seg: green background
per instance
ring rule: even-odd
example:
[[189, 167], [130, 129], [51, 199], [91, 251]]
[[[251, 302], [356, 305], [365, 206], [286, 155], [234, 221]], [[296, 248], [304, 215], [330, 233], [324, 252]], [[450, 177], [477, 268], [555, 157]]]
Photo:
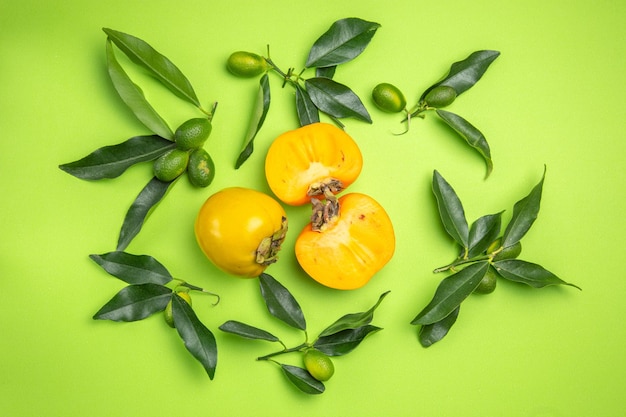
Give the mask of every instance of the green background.
[[[0, 178], [2, 191], [0, 257], [0, 411], [5, 416], [219, 415], [306, 416], [623, 416], [626, 412], [626, 343], [623, 259], [626, 203], [625, 184], [626, 3], [620, 0], [574, 1], [371, 1], [143, 1], [13, 0], [0, 4]], [[397, 248], [394, 258], [366, 287], [349, 293], [327, 289], [307, 278], [297, 265], [292, 250], [299, 229], [307, 222], [308, 207], [287, 208], [292, 226], [279, 263], [267, 269], [300, 300], [312, 336], [342, 314], [366, 310], [386, 290], [392, 291], [377, 311], [373, 324], [384, 327], [349, 355], [335, 359], [336, 373], [322, 396], [307, 396], [294, 389], [271, 363], [255, 362], [256, 357], [279, 348], [266, 342], [245, 340], [220, 332], [216, 327], [232, 318], [268, 329], [291, 345], [301, 343], [301, 334], [268, 317], [255, 280], [237, 280], [217, 271], [198, 250], [192, 231], [196, 212], [209, 194], [233, 184], [269, 192], [263, 176], [263, 156], [273, 137], [297, 126], [291, 88], [280, 89], [280, 78], [271, 75], [272, 104], [252, 157], [239, 171], [233, 168], [247, 125], [258, 82], [234, 78], [224, 69], [227, 56], [238, 49], [264, 53], [269, 43], [273, 60], [281, 67], [303, 68], [310, 45], [337, 19], [353, 16], [382, 24], [364, 54], [339, 69], [335, 77], [360, 95], [373, 116], [373, 125], [347, 119], [347, 130], [360, 145], [365, 160], [362, 174], [350, 190], [368, 193], [385, 206], [396, 228]], [[191, 81], [204, 105], [219, 101], [208, 149], [217, 164], [217, 178], [209, 189], [196, 190], [184, 179], [176, 184], [128, 248], [128, 253], [153, 255], [175, 275], [222, 295], [221, 304], [211, 307], [212, 298], [194, 295], [195, 312], [216, 335], [220, 357], [213, 382], [160, 317], [124, 324], [91, 320], [92, 315], [124, 285], [89, 260], [88, 255], [114, 250], [124, 213], [151, 175], [150, 164], [137, 165], [117, 179], [90, 183], [61, 172], [57, 165], [78, 159], [97, 148], [148, 132], [120, 101], [106, 73], [103, 26], [137, 35], [174, 61]], [[539, 181], [545, 163], [547, 170], [540, 216], [524, 240], [522, 258], [542, 265], [584, 290], [555, 286], [539, 290], [503, 281], [491, 296], [472, 296], [465, 302], [456, 325], [443, 341], [425, 350], [419, 345], [411, 319], [427, 304], [442, 276], [430, 271], [452, 260], [457, 251], [441, 226], [429, 184], [435, 168], [456, 188], [469, 220], [504, 209], [508, 220], [514, 204]], [[392, 82], [404, 91], [411, 105], [425, 88], [447, 72], [450, 64], [482, 48], [502, 51], [481, 81], [448, 108], [469, 120], [484, 133], [492, 149], [494, 173], [485, 181], [483, 160], [432, 115], [415, 121], [408, 135], [393, 136], [402, 127], [397, 116], [376, 111], [368, 96], [378, 82]], [[145, 93], [172, 127], [200, 113], [148, 80], [141, 80]], [[299, 365], [297, 357], [284, 357], [286, 362]]]

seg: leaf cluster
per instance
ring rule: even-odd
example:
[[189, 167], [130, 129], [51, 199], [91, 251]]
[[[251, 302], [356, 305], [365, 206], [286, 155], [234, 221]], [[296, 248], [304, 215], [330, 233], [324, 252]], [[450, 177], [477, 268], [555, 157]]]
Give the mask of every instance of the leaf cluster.
[[[469, 225], [460, 199], [450, 184], [435, 170], [433, 175], [432, 186], [442, 224], [445, 230], [461, 249], [460, 254], [455, 261], [445, 266], [438, 268], [433, 272], [453, 271], [440, 282], [432, 299], [410, 323], [414, 325], [421, 325], [419, 336], [420, 343], [427, 347], [440, 340], [445, 336], [456, 321], [462, 302], [477, 289], [483, 279], [489, 274], [495, 273], [496, 277], [528, 285], [537, 288], [553, 285], [567, 285], [580, 289], [575, 285], [566, 282], [540, 265], [517, 258], [521, 250], [521, 241], [538, 217], [545, 174], [545, 170], [539, 183], [533, 187], [529, 194], [515, 203], [511, 218], [501, 234], [502, 212], [482, 216]], [[513, 253], [510, 249], [517, 246], [518, 250]], [[503, 255], [512, 252], [511, 256]]]
[[[80, 179], [93, 180], [111, 179], [120, 176], [130, 167], [139, 163], [153, 161], [176, 148], [173, 131], [163, 117], [158, 113], [145, 96], [143, 91], [130, 77], [127, 72], [117, 59], [114, 46], [126, 55], [132, 62], [157, 80], [175, 96], [196, 107], [210, 119], [215, 109], [215, 104], [210, 112], [203, 109], [197, 96], [189, 80], [176, 65], [146, 42], [132, 35], [107, 28], [102, 28], [107, 36], [106, 45], [107, 70], [113, 85], [122, 100], [136, 117], [151, 131], [151, 135], [136, 136], [117, 144], [107, 146], [97, 149], [81, 159], [59, 165], [60, 169]], [[161, 181], [154, 176], [139, 193], [126, 214], [118, 239], [117, 250], [122, 252], [141, 229], [148, 215], [164, 197], [168, 189], [175, 181]]]
[[111, 275], [123, 281], [128, 284], [117, 293], [94, 314], [93, 318], [99, 320], [109, 320], [119, 322], [132, 322], [142, 320], [157, 313], [164, 311], [167, 305], [171, 302], [174, 325], [188, 352], [199, 361], [207, 373], [210, 379], [214, 378], [217, 362], [217, 347], [214, 335], [199, 319], [190, 305], [178, 295], [179, 291], [196, 291], [207, 292], [202, 289], [186, 282], [175, 279], [163, 265], [153, 257], [145, 255], [135, 255], [121, 251], [116, 251], [98, 255], [94, 254], [89, 257]]
[[308, 341], [307, 325], [303, 312], [298, 302], [288, 289], [270, 275], [264, 273], [259, 276], [260, 291], [270, 314], [288, 326], [301, 330], [304, 334], [304, 342], [294, 347], [288, 347], [281, 339], [270, 332], [251, 325], [234, 320], [227, 321], [218, 328], [225, 332], [234, 334], [247, 339], [260, 340], [279, 343], [284, 348], [280, 350], [257, 358], [257, 360], [269, 360], [279, 365], [287, 379], [302, 391], [308, 394], [321, 394], [326, 390], [323, 382], [317, 380], [305, 369], [301, 367], [278, 362], [273, 358], [277, 356], [294, 352], [304, 352], [308, 349], [314, 348], [331, 357], [346, 355], [352, 351], [369, 335], [383, 329], [371, 324], [375, 311], [389, 292], [383, 293], [372, 307], [366, 311], [362, 312], [343, 315], [319, 333], [313, 341]]
[[[282, 87], [288, 84], [295, 88], [295, 108], [301, 126], [318, 122], [320, 121], [320, 114], [325, 114], [340, 126], [344, 126], [338, 119], [351, 118], [371, 123], [371, 117], [358, 95], [346, 85], [335, 80], [334, 76], [338, 66], [354, 59], [362, 53], [371, 41], [380, 24], [357, 18], [344, 18], [336, 21], [315, 41], [310, 49], [304, 68], [298, 74], [293, 67], [285, 71], [281, 70], [269, 56], [265, 58], [269, 66], [268, 70], [278, 74], [282, 79]], [[235, 168], [239, 168], [253, 153], [255, 137], [262, 127], [271, 103], [270, 86], [268, 72], [264, 72], [260, 78], [258, 91], [249, 126], [245, 136], [243, 148], [236, 161]], [[307, 69], [315, 70], [315, 75], [307, 78], [302, 76]]]
[[474, 86], [482, 77], [490, 66], [500, 54], [500, 51], [488, 50], [477, 50], [464, 59], [452, 64], [448, 73], [440, 80], [424, 90], [415, 106], [407, 114], [406, 120], [408, 132], [411, 119], [415, 117], [424, 118], [427, 111], [433, 111], [447, 125], [451, 128], [475, 150], [480, 153], [486, 164], [486, 178], [492, 173], [493, 165], [490, 148], [483, 133], [471, 123], [459, 115], [441, 108], [446, 107], [447, 103], [441, 106], [437, 104], [428, 102], [428, 94], [439, 87], [451, 87], [456, 94], [451, 99], [452, 103], [459, 96]]

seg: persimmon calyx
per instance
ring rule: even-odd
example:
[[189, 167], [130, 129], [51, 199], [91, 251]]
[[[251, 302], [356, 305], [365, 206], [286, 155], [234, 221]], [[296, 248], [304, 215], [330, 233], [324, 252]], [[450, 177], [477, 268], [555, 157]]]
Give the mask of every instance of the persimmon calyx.
[[311, 200], [312, 205], [311, 228], [313, 231], [322, 232], [327, 226], [327, 225], [335, 220], [339, 217], [340, 207], [337, 199], [332, 190], [328, 187], [322, 186], [322, 191], [325, 197], [325, 201], [315, 198]]
[[327, 200], [329, 196], [334, 197], [334, 194], [341, 192], [344, 188], [342, 181], [334, 178], [329, 178], [320, 182], [312, 183], [309, 187], [307, 191], [307, 195], [311, 197], [324, 195]]
[[280, 229], [276, 231], [273, 235], [263, 238], [256, 251], [256, 263], [266, 266], [276, 262], [278, 259], [278, 254], [281, 248], [281, 246], [286, 236], [288, 228], [288, 222], [286, 217], [282, 217], [282, 224]]

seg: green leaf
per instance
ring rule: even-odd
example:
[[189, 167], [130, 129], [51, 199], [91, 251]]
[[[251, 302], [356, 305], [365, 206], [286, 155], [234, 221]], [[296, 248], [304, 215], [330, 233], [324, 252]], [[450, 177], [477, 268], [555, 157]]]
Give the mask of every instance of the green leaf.
[[448, 315], [439, 321], [434, 323], [421, 326], [418, 336], [420, 343], [423, 347], [428, 347], [444, 338], [456, 321], [460, 310], [460, 305]]
[[471, 258], [479, 255], [485, 251], [493, 241], [497, 239], [501, 229], [501, 220], [502, 212], [483, 216], [476, 220], [470, 227], [468, 244], [469, 248], [468, 253], [468, 257]]
[[118, 94], [139, 120], [149, 129], [154, 133], [168, 140], [172, 140], [174, 135], [170, 127], [160, 115], [156, 111], [146, 99], [140, 88], [131, 80], [117, 60], [109, 38], [106, 45], [107, 64], [109, 75]]
[[261, 128], [264, 122], [269, 109], [271, 100], [269, 78], [266, 72], [260, 79], [260, 84], [254, 109], [246, 135], [244, 142], [244, 146], [235, 164], [235, 169], [238, 169], [250, 156], [253, 152], [254, 148], [254, 144], [253, 142], [258, 132]]
[[320, 121], [318, 108], [315, 105], [311, 100], [309, 95], [306, 90], [297, 83], [295, 96], [296, 104], [296, 108], [300, 125], [303, 126], [310, 124], [319, 122]]
[[225, 332], [234, 334], [245, 338], [252, 339], [257, 339], [269, 341], [274, 342], [279, 342], [279, 338], [270, 333], [266, 331], [247, 324], [232, 320], [229, 320], [222, 324], [219, 329]]
[[281, 320], [290, 326], [294, 327], [301, 330], [306, 330], [306, 322], [300, 306], [289, 290], [268, 274], [262, 273], [259, 277], [260, 287], [261, 293], [269, 311], [273, 316]]
[[315, 75], [316, 73], [316, 77], [323, 77], [331, 79], [333, 78], [336, 71], [337, 66], [330, 66], [328, 67], [320, 67], [316, 68]]
[[491, 50], [482, 50], [471, 53], [466, 59], [452, 64], [448, 74], [444, 78], [427, 89], [420, 98], [420, 101], [434, 88], [440, 85], [450, 86], [455, 89], [457, 96], [461, 94], [473, 86], [484, 74], [493, 61], [500, 55], [500, 52]]
[[320, 337], [315, 341], [314, 346], [315, 348], [329, 356], [341, 356], [349, 353], [353, 350], [369, 335], [382, 330], [382, 328], [371, 325], [365, 325], [354, 329], [347, 329], [324, 337]]
[[164, 85], [177, 96], [200, 108], [200, 103], [190, 82], [179, 69], [179, 68], [166, 57], [158, 52], [146, 42], [134, 36], [107, 28], [103, 28], [109, 39], [129, 57], [133, 62], [147, 70], [154, 76]]
[[316, 77], [305, 80], [305, 86], [311, 100], [319, 110], [335, 118], [343, 118], [352, 117], [372, 124], [370, 115], [360, 99], [350, 88], [331, 79], [323, 77]]
[[307, 68], [320, 67], [329, 67], [350, 61], [362, 53], [370, 42], [376, 31], [381, 25], [377, 23], [367, 21], [357, 18], [347, 18], [336, 21], [332, 24], [329, 29], [316, 40], [311, 49], [305, 65]]
[[490, 264], [486, 261], [472, 264], [442, 280], [439, 285], [431, 302], [415, 317], [411, 323], [415, 325], [420, 324], [425, 325], [439, 322], [450, 314], [472, 293], [486, 273]]
[[542, 194], [542, 190], [546, 172], [545, 166], [544, 171], [540, 181], [531, 191], [527, 196], [515, 203], [512, 216], [502, 237], [502, 246], [507, 247], [511, 246], [520, 241], [530, 228], [538, 216]]
[[329, 326], [319, 334], [319, 337], [323, 337], [338, 333], [344, 330], [357, 328], [368, 324], [372, 321], [374, 313], [377, 308], [390, 291], [387, 291], [382, 294], [374, 305], [368, 310], [364, 312], [348, 314], [343, 316]]
[[123, 251], [142, 228], [144, 222], [151, 211], [156, 205], [163, 198], [172, 182], [164, 182], [159, 180], [154, 176], [138, 195], [127, 212], [121, 228], [117, 246], [117, 251]]
[[59, 168], [69, 174], [82, 179], [95, 180], [118, 177], [131, 166], [137, 163], [155, 159], [177, 145], [173, 142], [156, 135], [148, 136], [137, 136], [119, 144], [104, 147], [100, 148], [81, 159], [70, 163], [60, 165]]
[[215, 338], [213, 334], [198, 318], [190, 305], [178, 295], [174, 293], [171, 298], [172, 302], [172, 313], [175, 327], [184, 343], [187, 350], [201, 363], [211, 380], [214, 378], [215, 371], [217, 364], [217, 346]]
[[434, 169], [432, 187], [438, 205], [438, 209], [444, 228], [455, 241], [464, 248], [468, 247], [469, 234], [467, 221], [465, 215], [464, 209], [460, 200], [455, 191], [445, 179], [441, 176], [437, 170]]
[[280, 364], [282, 370], [287, 379], [300, 390], [305, 393], [313, 395], [324, 393], [325, 388], [324, 384], [313, 377], [311, 375], [307, 370], [300, 367], [284, 364]]
[[120, 291], [95, 314], [93, 318], [97, 319], [128, 322], [141, 320], [157, 312], [164, 310], [171, 297], [172, 290], [162, 285], [150, 283], [144, 283], [146, 284], [130, 285], [124, 288]]
[[439, 117], [454, 130], [473, 148], [479, 152], [486, 162], [487, 168], [486, 177], [489, 176], [493, 169], [493, 163], [491, 157], [490, 148], [483, 134], [465, 119], [458, 115], [448, 111], [437, 109], [436, 112]]
[[130, 284], [139, 284], [150, 283], [164, 285], [171, 281], [172, 277], [166, 268], [153, 257], [146, 255], [135, 255], [120, 251], [115, 251], [100, 255], [94, 254], [90, 255], [90, 258], [104, 269], [108, 273]]
[[532, 287], [540, 288], [551, 285], [566, 285], [574, 287], [580, 290], [581, 288], [573, 284], [564, 281], [548, 270], [537, 264], [517, 259], [508, 259], [495, 262], [493, 265], [497, 272], [504, 278], [509, 280], [526, 284]]

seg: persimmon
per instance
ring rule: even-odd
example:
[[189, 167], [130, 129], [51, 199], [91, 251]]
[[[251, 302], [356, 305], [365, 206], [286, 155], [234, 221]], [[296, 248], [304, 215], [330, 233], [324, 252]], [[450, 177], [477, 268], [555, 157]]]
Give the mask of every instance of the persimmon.
[[343, 130], [333, 125], [319, 122], [307, 125], [284, 133], [278, 136], [269, 147], [265, 162], [265, 173], [268, 184], [275, 195], [284, 203], [296, 206], [306, 204], [313, 198], [323, 197], [323, 188], [330, 189], [335, 195], [343, 190], [355, 181], [361, 172], [363, 161], [361, 152], [355, 141]]
[[383, 268], [393, 256], [395, 249], [395, 235], [392, 223], [384, 208], [370, 196], [359, 193], [348, 193], [336, 200], [332, 194], [327, 194], [326, 201], [314, 200], [312, 221], [302, 231], [295, 244], [295, 254], [300, 265], [307, 274], [321, 284], [331, 288], [346, 290], [360, 288], [369, 282], [373, 275]]

